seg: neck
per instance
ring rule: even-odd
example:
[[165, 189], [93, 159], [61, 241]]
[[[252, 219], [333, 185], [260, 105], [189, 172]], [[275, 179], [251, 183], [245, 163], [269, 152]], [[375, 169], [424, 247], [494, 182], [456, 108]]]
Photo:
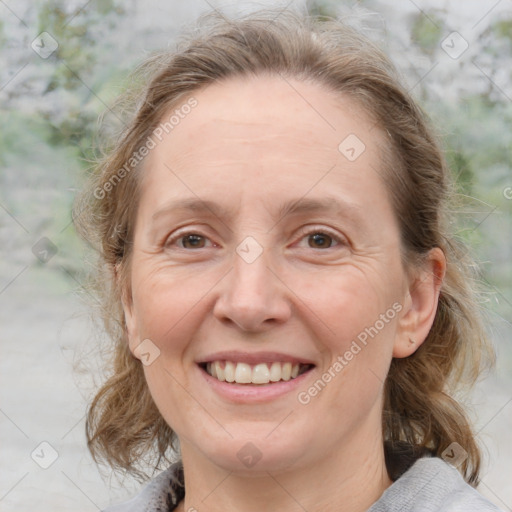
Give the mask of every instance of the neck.
[[283, 512], [328, 512], [343, 509], [344, 512], [365, 512], [381, 495], [386, 488], [392, 483], [386, 471], [382, 442], [380, 437], [369, 443], [348, 443], [345, 450], [334, 450], [311, 465], [277, 473], [266, 471], [251, 476], [241, 475], [220, 468], [208, 460], [197, 456], [197, 452], [187, 450], [186, 446], [182, 446], [183, 461], [186, 486], [185, 500], [179, 505], [178, 511], [208, 510], [208, 512], [259, 512], [263, 510], [279, 510]]

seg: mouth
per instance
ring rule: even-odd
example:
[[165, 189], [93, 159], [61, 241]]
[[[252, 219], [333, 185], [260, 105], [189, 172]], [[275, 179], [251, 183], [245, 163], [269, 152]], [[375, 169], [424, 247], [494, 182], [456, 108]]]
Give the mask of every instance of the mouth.
[[216, 360], [199, 363], [199, 367], [210, 376], [219, 381], [235, 384], [250, 385], [270, 385], [293, 380], [311, 370], [315, 365], [288, 361], [260, 362], [255, 364], [243, 362], [238, 362], [227, 360]]

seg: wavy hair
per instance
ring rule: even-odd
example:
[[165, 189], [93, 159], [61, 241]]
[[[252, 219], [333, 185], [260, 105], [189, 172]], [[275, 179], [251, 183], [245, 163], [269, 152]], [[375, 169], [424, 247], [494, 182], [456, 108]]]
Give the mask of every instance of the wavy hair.
[[174, 50], [158, 53], [143, 63], [133, 75], [134, 87], [120, 104], [125, 126], [106, 148], [75, 204], [74, 217], [78, 232], [99, 252], [95, 284], [100, 297], [104, 326], [112, 342], [112, 357], [107, 363], [111, 375], [98, 391], [88, 410], [86, 428], [88, 446], [94, 459], [139, 476], [144, 475], [137, 469], [143, 459], [156, 467], [179, 451], [177, 438], [160, 414], [151, 397], [140, 363], [129, 351], [120, 293], [131, 286], [128, 280], [132, 239], [143, 163], [133, 161], [164, 116], [196, 91], [219, 80], [236, 77], [272, 74], [316, 83], [353, 99], [369, 114], [389, 137], [383, 157], [386, 184], [400, 227], [404, 265], [416, 265], [431, 248], [440, 247], [446, 256], [447, 269], [434, 322], [426, 340], [412, 356], [392, 361], [385, 385], [382, 421], [385, 446], [401, 447], [406, 443], [416, 450], [428, 450], [439, 457], [452, 442], [457, 442], [468, 454], [459, 468], [466, 480], [475, 486], [478, 482], [481, 454], [466, 413], [454, 396], [459, 388], [469, 389], [486, 366], [491, 366], [494, 354], [483, 327], [476, 289], [478, 275], [463, 243], [451, 231], [450, 205], [455, 195], [455, 188], [440, 145], [427, 117], [405, 89], [394, 66], [378, 47], [359, 32], [340, 20], [323, 20], [289, 11], [268, 10], [229, 20], [215, 13], [203, 15], [194, 29], [182, 36]]

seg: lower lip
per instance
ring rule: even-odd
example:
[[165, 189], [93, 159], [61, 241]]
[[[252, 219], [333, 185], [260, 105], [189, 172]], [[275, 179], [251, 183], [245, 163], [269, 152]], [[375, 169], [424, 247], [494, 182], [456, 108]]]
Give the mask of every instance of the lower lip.
[[291, 380], [287, 381], [281, 381], [274, 383], [255, 385], [257, 384], [241, 384], [222, 382], [208, 374], [205, 370], [198, 366], [199, 371], [206, 382], [216, 393], [233, 402], [240, 403], [258, 403], [271, 401], [296, 390], [311, 373], [315, 369], [313, 368]]

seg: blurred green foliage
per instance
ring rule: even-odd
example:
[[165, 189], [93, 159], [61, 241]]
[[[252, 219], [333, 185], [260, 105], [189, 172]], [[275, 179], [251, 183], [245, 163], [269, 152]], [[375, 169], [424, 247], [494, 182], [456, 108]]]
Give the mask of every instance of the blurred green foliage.
[[[47, 31], [60, 43], [53, 57], [56, 64], [46, 86], [45, 94], [54, 91], [69, 91], [75, 94], [77, 100], [70, 105], [66, 116], [57, 119], [46, 111], [43, 115], [49, 126], [48, 142], [54, 146], [69, 145], [79, 148], [83, 162], [89, 161], [93, 157], [92, 141], [96, 129], [95, 125], [100, 111], [107, 107], [96, 92], [99, 57], [104, 49], [96, 33], [97, 26], [109, 22], [114, 27], [117, 19], [125, 14], [122, 3], [111, 0], [96, 0], [87, 5], [88, 11], [84, 14], [83, 6], [71, 12], [68, 7], [69, 3], [62, 0], [51, 0], [44, 3], [38, 15], [38, 32]], [[82, 108], [91, 100], [102, 104], [94, 108]], [[116, 73], [111, 72], [109, 76], [101, 78], [110, 81], [116, 78]]]
[[512, 19], [507, 20], [500, 20], [494, 24], [492, 28], [495, 34], [499, 37], [508, 39], [512, 44]]
[[419, 45], [424, 52], [430, 55], [436, 50], [440, 42], [444, 27], [442, 20], [435, 14], [431, 12], [427, 15], [423, 13], [419, 12], [414, 14], [411, 25], [411, 39], [415, 44]]

